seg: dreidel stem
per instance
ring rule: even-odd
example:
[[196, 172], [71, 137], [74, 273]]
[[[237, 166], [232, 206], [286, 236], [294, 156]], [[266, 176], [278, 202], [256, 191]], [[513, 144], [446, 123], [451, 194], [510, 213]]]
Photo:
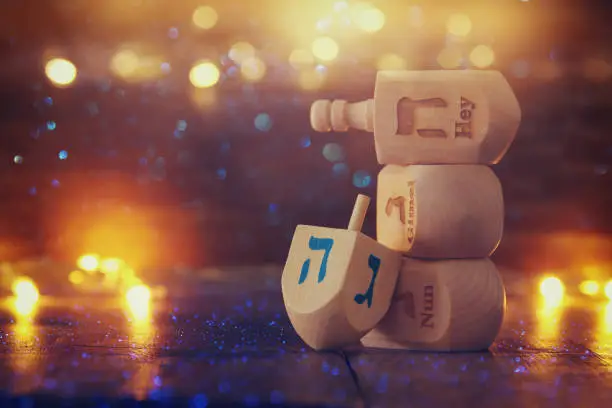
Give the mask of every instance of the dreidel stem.
[[352, 128], [369, 132], [373, 132], [374, 112], [374, 99], [369, 99], [361, 102], [349, 103], [344, 100], [317, 100], [311, 105], [310, 116], [311, 125], [314, 130], [320, 132], [328, 132], [332, 131], [339, 132], [345, 132]]
[[357, 197], [350, 220], [348, 226], [348, 230], [353, 231], [361, 231], [366, 214], [370, 201], [370, 197], [369, 197], [360, 193]]

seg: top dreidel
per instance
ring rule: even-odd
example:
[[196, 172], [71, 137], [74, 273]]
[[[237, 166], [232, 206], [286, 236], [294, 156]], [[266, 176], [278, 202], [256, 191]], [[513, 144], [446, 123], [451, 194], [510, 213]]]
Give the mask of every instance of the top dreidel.
[[495, 71], [458, 70], [454, 71], [379, 71], [376, 78], [374, 98], [355, 103], [348, 103], [343, 100], [316, 100], [311, 107], [310, 116], [312, 128], [319, 132], [345, 132], [352, 128], [374, 133], [377, 160], [381, 164], [409, 165], [414, 164], [497, 164], [505, 154], [515, 137], [521, 118], [521, 111], [517, 100], [508, 83], [501, 73]]

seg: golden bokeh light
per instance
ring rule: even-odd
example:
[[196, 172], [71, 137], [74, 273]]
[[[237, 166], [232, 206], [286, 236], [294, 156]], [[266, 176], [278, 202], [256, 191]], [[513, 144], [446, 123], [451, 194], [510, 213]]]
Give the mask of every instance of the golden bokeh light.
[[68, 276], [68, 279], [72, 284], [77, 285], [81, 285], [85, 280], [85, 274], [80, 270], [76, 270], [71, 272]]
[[588, 296], [594, 296], [598, 294], [600, 289], [600, 286], [598, 282], [593, 280], [587, 280], [580, 283], [579, 288], [580, 292]]
[[32, 280], [26, 277], [19, 277], [12, 283], [12, 291], [15, 298], [14, 307], [15, 313], [21, 316], [30, 316], [34, 312], [40, 297], [38, 289]]
[[362, 30], [369, 33], [373, 33], [381, 30], [385, 23], [385, 14], [377, 8], [367, 3], [357, 3], [351, 7], [351, 14], [352, 20], [355, 24], [358, 27]]
[[537, 316], [535, 335], [533, 341], [545, 347], [551, 347], [558, 343], [560, 338], [560, 325], [563, 312], [563, 303], [559, 300], [551, 300], [551, 298], [543, 297], [542, 295], [536, 303], [536, 318]]
[[208, 88], [213, 86], [217, 84], [220, 78], [220, 72], [217, 66], [213, 62], [209, 61], [202, 61], [197, 63], [192, 67], [190, 71], [189, 76], [190, 81], [194, 87], [199, 88]]
[[383, 55], [378, 58], [377, 63], [377, 70], [403, 70], [407, 69], [408, 64], [406, 59], [397, 54], [392, 53], [388, 53]]
[[480, 68], [486, 68], [492, 65], [495, 59], [495, 55], [491, 47], [484, 45], [478, 45], [471, 51], [470, 56], [470, 60], [473, 66]]
[[612, 280], [607, 282], [604, 288], [604, 292], [607, 298], [611, 300], [612, 300]]
[[469, 17], [464, 14], [458, 13], [450, 16], [447, 21], [447, 30], [449, 34], [459, 37], [464, 37], [468, 35], [471, 31], [472, 27], [472, 23]]
[[117, 258], [105, 258], [107, 259], [103, 259], [100, 263], [100, 270], [102, 273], [109, 274], [115, 274], [120, 272], [122, 264], [121, 260]]
[[194, 11], [192, 17], [192, 21], [195, 26], [201, 29], [207, 30], [213, 28], [217, 24], [219, 17], [217, 11], [213, 7], [209, 6], [198, 6]]
[[129, 77], [133, 75], [137, 72], [140, 63], [138, 54], [134, 51], [129, 49], [124, 49], [117, 52], [111, 59], [110, 64], [110, 68], [112, 72], [116, 75], [120, 77], [125, 78]]
[[298, 69], [311, 66], [315, 64], [315, 59], [311, 51], [303, 49], [295, 49], [290, 53], [289, 58], [289, 62], [293, 68]]
[[125, 297], [127, 305], [132, 316], [137, 320], [142, 320], [147, 319], [150, 315], [151, 290], [147, 285], [141, 284], [132, 287], [127, 290]]
[[255, 56], [256, 51], [254, 46], [247, 42], [241, 41], [234, 44], [230, 49], [228, 55], [231, 60], [239, 64], [246, 60]]
[[437, 61], [440, 66], [445, 69], [451, 69], [458, 68], [461, 64], [463, 59], [463, 55], [460, 49], [451, 47], [448, 48], [444, 48], [438, 55]]
[[77, 74], [77, 70], [74, 64], [67, 59], [59, 58], [53, 58], [46, 63], [45, 68], [45, 74], [52, 83], [58, 86], [66, 86], [72, 84], [76, 78]]
[[329, 37], [319, 37], [313, 41], [312, 46], [312, 52], [315, 57], [320, 60], [325, 61], [332, 61], [337, 58], [339, 51], [339, 47], [336, 41]]
[[255, 82], [261, 80], [265, 76], [267, 68], [265, 63], [259, 58], [254, 56], [246, 59], [242, 63], [240, 68], [241, 70], [241, 74], [244, 79], [248, 81]]
[[84, 271], [89, 272], [93, 272], [98, 270], [100, 263], [99, 256], [94, 254], [87, 254], [80, 257], [77, 261], [77, 266]]
[[562, 303], [564, 297], [565, 291], [565, 287], [562, 281], [558, 277], [550, 276], [543, 279], [540, 283], [539, 288], [540, 294], [544, 297], [545, 301], [548, 305], [558, 305]]

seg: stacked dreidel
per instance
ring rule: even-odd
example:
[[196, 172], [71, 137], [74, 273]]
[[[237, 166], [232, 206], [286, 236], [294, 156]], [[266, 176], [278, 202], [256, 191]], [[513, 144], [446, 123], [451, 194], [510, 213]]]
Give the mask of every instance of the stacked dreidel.
[[[377, 76], [373, 99], [357, 103], [320, 100], [311, 107], [311, 124], [316, 131], [346, 131], [351, 128], [374, 132], [377, 161], [384, 166], [378, 177], [377, 206], [377, 241], [402, 255], [399, 276], [390, 308], [380, 322], [362, 340], [363, 345], [372, 347], [446, 351], [479, 350], [488, 348], [498, 334], [505, 311], [505, 289], [496, 267], [489, 259], [501, 240], [503, 230], [504, 206], [500, 182], [488, 166], [501, 160], [514, 138], [520, 121], [520, 108], [511, 88], [500, 73], [492, 71], [380, 71]], [[330, 319], [329, 325], [340, 328]]]

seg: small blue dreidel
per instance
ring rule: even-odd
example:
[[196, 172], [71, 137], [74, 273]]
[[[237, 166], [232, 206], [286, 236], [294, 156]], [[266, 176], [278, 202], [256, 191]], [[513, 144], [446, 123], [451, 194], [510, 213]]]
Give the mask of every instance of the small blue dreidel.
[[383, 318], [390, 306], [398, 276], [402, 256], [360, 232], [370, 200], [366, 195], [358, 195], [347, 230], [304, 225], [297, 225], [282, 276], [282, 292], [286, 310], [294, 328], [303, 341], [315, 350], [330, 349], [355, 344]]

